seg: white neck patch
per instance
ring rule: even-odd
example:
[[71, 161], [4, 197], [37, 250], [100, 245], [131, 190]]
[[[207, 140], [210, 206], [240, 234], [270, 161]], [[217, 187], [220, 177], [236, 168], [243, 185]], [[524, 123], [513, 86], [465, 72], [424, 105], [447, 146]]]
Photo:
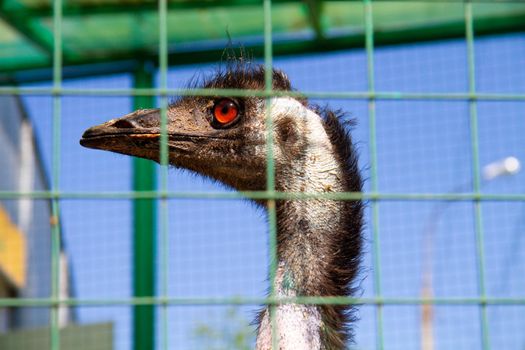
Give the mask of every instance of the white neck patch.
[[[341, 177], [340, 168], [334, 153], [334, 148], [324, 128], [322, 118], [295, 99], [288, 97], [277, 97], [271, 99], [271, 113], [274, 121], [277, 122], [282, 118], [291, 118], [296, 121], [296, 125], [301, 137], [306, 138], [306, 145], [307, 149], [304, 150], [306, 157], [304, 164], [301, 164], [301, 169], [297, 169], [297, 172], [303, 174], [302, 179], [298, 179], [294, 176], [290, 176], [289, 189], [287, 185], [286, 190], [296, 192], [322, 192], [343, 191], [340, 179]], [[283, 156], [277, 146], [274, 150], [276, 160]]]

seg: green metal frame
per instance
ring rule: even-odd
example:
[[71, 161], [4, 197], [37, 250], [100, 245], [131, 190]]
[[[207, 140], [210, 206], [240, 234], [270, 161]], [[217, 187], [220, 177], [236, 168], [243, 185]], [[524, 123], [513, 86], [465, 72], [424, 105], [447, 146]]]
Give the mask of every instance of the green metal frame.
[[[374, 3], [370, 0], [362, 0], [364, 11], [364, 34], [346, 38], [323, 39], [322, 18], [311, 18], [318, 39], [284, 44], [272, 44], [271, 0], [263, 0], [264, 16], [264, 45], [254, 47], [255, 55], [264, 54], [264, 63], [267, 69], [265, 91], [229, 90], [183, 90], [167, 88], [167, 70], [169, 65], [198, 61], [194, 53], [169, 53], [167, 43], [167, 9], [175, 5], [164, 0], [158, 1], [156, 9], [159, 14], [159, 51], [153, 55], [141, 55], [123, 69], [135, 72], [135, 85], [133, 89], [67, 89], [62, 87], [64, 64], [80, 63], [73, 59], [63, 63], [64, 53], [62, 42], [63, 0], [52, 0], [53, 36], [51, 46], [48, 38], [35, 39], [32, 27], [22, 23], [11, 23], [48, 52], [53, 63], [52, 88], [22, 88], [14, 86], [0, 87], [0, 94], [33, 95], [52, 95], [54, 104], [53, 123], [53, 170], [50, 191], [24, 193], [0, 190], [0, 199], [30, 198], [51, 200], [53, 213], [52, 248], [52, 294], [50, 298], [34, 299], [0, 299], [0, 306], [39, 306], [52, 308], [50, 334], [51, 349], [60, 350], [60, 336], [58, 322], [58, 309], [60, 305], [83, 306], [107, 306], [122, 305], [134, 307], [134, 345], [136, 349], [152, 349], [155, 343], [154, 308], [160, 306], [161, 348], [168, 349], [167, 307], [171, 305], [244, 305], [269, 304], [272, 327], [276, 326], [274, 314], [276, 305], [287, 303], [320, 304], [362, 304], [375, 306], [377, 314], [377, 349], [384, 349], [383, 306], [388, 305], [479, 305], [483, 350], [490, 350], [490, 333], [487, 316], [487, 305], [525, 305], [525, 298], [498, 298], [487, 295], [485, 277], [484, 240], [481, 201], [525, 201], [525, 194], [481, 194], [480, 186], [477, 105], [479, 100], [525, 101], [525, 94], [481, 94], [476, 92], [475, 83], [474, 28], [477, 34], [488, 33], [488, 27], [474, 21], [472, 1], [464, 0], [464, 20], [439, 33], [411, 32], [378, 33], [374, 29]], [[324, 198], [342, 200], [366, 199], [370, 201], [372, 210], [374, 280], [375, 296], [370, 298], [315, 297], [278, 298], [272, 289], [268, 298], [172, 298], [167, 293], [167, 261], [168, 223], [167, 200], [173, 198], [238, 199], [245, 198], [267, 199], [270, 243], [270, 281], [274, 281], [276, 270], [276, 223], [275, 200]], [[168, 192], [167, 187], [167, 166], [168, 162], [166, 124], [167, 97], [171, 95], [227, 95], [242, 96], [255, 95], [268, 98], [283, 95], [341, 99], [368, 100], [371, 165], [371, 191], [367, 193], [280, 193], [275, 190], [273, 153], [272, 122], [268, 114], [266, 119], [268, 152], [267, 191], [231, 193]], [[381, 232], [379, 225], [379, 201], [444, 201], [473, 201], [478, 265], [478, 297], [464, 298], [388, 298], [383, 296], [380, 246]], [[60, 156], [61, 97], [67, 95], [112, 96], [134, 96], [136, 108], [153, 106], [153, 97], [158, 97], [162, 113], [160, 158], [161, 164], [159, 189], [155, 184], [156, 175], [150, 162], [134, 160], [135, 178], [134, 191], [89, 193], [61, 191], [59, 186]], [[454, 194], [447, 193], [429, 194], [384, 193], [379, 191], [376, 128], [376, 101], [385, 100], [436, 100], [467, 101], [469, 105], [473, 187], [471, 192]], [[133, 199], [135, 204], [134, 297], [126, 299], [60, 299], [58, 291], [59, 281], [58, 259], [60, 250], [59, 200], [66, 199]], [[428, 40], [455, 37], [463, 34], [467, 43], [469, 90], [463, 93], [408, 93], [376, 91], [374, 81], [374, 48], [379, 44], [391, 44], [423, 39]], [[366, 47], [368, 91], [331, 93], [327, 92], [272, 92], [271, 66], [274, 54], [287, 54], [328, 50], [362, 46]], [[158, 231], [160, 242], [160, 290], [156, 292], [154, 262], [156, 255], [155, 201], [159, 200], [160, 226]], [[490, 32], [524, 30], [525, 24], [519, 17], [502, 20], [500, 26], [491, 27]], [[152, 71], [147, 69], [146, 61], [154, 62], [151, 66], [160, 70], [160, 82], [158, 88], [153, 88]], [[199, 55], [201, 61], [216, 59], [216, 50], [210, 50]], [[80, 15], [80, 8], [68, 7], [69, 15]], [[323, 4], [309, 0], [308, 5], [314, 10]], [[93, 7], [92, 11], [113, 11], [112, 7], [98, 8]], [[99, 69], [102, 75], [120, 68]], [[236, 5], [239, 1], [224, 1], [220, 4]], [[101, 61], [132, 57], [106, 57]], [[50, 9], [40, 9], [39, 16]], [[150, 11], [154, 9], [153, 5], [146, 5]], [[95, 63], [88, 60], [81, 63]]]
[[[22, 36], [45, 54], [44, 59], [30, 62], [13, 61], [13, 65], [0, 65], [0, 84], [7, 84], [11, 81], [24, 82], [49, 79], [52, 71], [48, 68], [52, 65], [53, 35], [40, 21], [53, 17], [53, 7], [43, 4], [31, 7], [23, 4], [22, 0], [1, 0], [0, 5], [0, 18], [8, 24]], [[273, 55], [291, 55], [303, 53], [323, 52], [355, 48], [362, 48], [365, 44], [365, 32], [356, 31], [342, 36], [328, 36], [324, 24], [326, 2], [319, 0], [305, 0], [305, 6], [314, 37], [282, 42], [278, 41], [273, 43]], [[63, 60], [63, 67], [74, 67], [63, 71], [64, 78], [73, 77], [128, 72], [130, 62], [139, 59], [148, 59], [156, 63], [161, 60], [157, 53], [140, 48], [92, 54], [73, 51], [65, 42], [62, 46]], [[449, 21], [408, 26], [393, 26], [385, 30], [380, 28], [374, 32], [374, 45], [392, 45], [413, 42], [457, 38], [464, 35], [464, 22], [458, 18]], [[93, 17], [117, 14], [151, 13], [159, 9], [155, 2], [125, 2], [121, 3], [87, 2], [63, 4], [63, 16], [67, 19], [88, 15]], [[525, 11], [523, 7], [517, 13], [510, 12], [503, 16], [497, 14], [473, 19], [477, 35], [492, 34], [502, 32], [525, 31]], [[214, 1], [181, 1], [167, 2], [165, 11], [186, 10], [195, 10], [203, 7], [218, 9], [242, 7], [247, 8], [260, 7], [260, 0], [218, 0]], [[222, 48], [201, 49], [197, 50], [176, 48], [167, 54], [169, 66], [203, 62], [216, 62], [222, 56]], [[255, 42], [245, 46], [255, 57], [264, 57], [264, 42]], [[477, 0], [476, 3], [512, 3], [521, 4], [520, 0], [507, 0], [501, 1]], [[464, 0], [447, 0], [443, 1], [425, 0], [430, 4], [448, 3], [457, 4]], [[279, 0], [272, 3], [280, 5], [297, 4], [295, 0]], [[380, 5], [389, 6], [389, 1], [377, 0]], [[340, 0], [332, 0], [331, 3], [344, 3]], [[417, 0], [403, 0], [408, 4]], [[354, 0], [350, 3], [358, 3], [362, 0]]]
[[[154, 198], [148, 199], [134, 199], [133, 204], [133, 272], [133, 297], [143, 297], [155, 295], [156, 275], [155, 263], [156, 259], [156, 204]], [[155, 308], [151, 305], [135, 305], [133, 311], [133, 345], [135, 350], [146, 349], [154, 349], [155, 319]], [[139, 158], [133, 158], [133, 190], [138, 192], [143, 191], [156, 191], [156, 171], [155, 164], [151, 161]], [[150, 62], [142, 62], [134, 75], [134, 88], [151, 88], [154, 84], [155, 68]], [[133, 104], [134, 109], [154, 108], [154, 98], [150, 96], [135, 96]]]

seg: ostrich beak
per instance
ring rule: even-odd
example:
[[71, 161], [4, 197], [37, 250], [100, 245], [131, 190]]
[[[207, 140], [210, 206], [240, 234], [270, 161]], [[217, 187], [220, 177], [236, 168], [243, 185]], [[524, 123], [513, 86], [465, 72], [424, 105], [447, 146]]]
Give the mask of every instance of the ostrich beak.
[[[85, 131], [79, 143], [84, 147], [103, 150], [149, 159], [159, 162], [160, 155], [161, 113], [159, 109], [143, 109], [90, 128]], [[174, 107], [169, 109], [167, 113], [167, 128], [169, 159], [171, 164], [187, 167], [194, 167], [186, 162], [180, 163], [181, 158], [195, 159], [191, 162], [205, 163], [205, 149], [221, 144], [227, 143], [225, 134], [211, 128], [208, 122], [201, 121], [183, 108]]]
[[147, 109], [143, 110], [138, 110], [123, 117], [111, 120], [102, 124], [87, 129], [80, 140], [80, 144], [85, 147], [110, 151], [154, 160], [158, 160], [159, 154], [160, 124], [160, 111], [157, 109]]
[[[250, 143], [243, 139], [243, 129], [214, 129], [202, 114], [194, 113], [186, 106], [171, 106], [167, 112], [167, 142], [169, 163], [216, 179], [235, 188], [243, 190], [254, 190], [264, 188], [264, 156], [259, 156], [258, 149], [264, 148], [264, 139]], [[160, 162], [160, 131], [161, 114], [159, 109], [148, 109], [136, 111], [124, 116], [87, 129], [80, 140], [80, 144], [84, 147], [103, 150], [147, 159]]]

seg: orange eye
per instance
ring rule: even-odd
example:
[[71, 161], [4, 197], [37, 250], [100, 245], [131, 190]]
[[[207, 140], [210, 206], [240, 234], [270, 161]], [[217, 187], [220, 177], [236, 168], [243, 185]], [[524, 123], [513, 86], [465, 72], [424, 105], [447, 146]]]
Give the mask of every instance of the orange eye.
[[238, 117], [239, 113], [239, 108], [235, 102], [229, 99], [221, 99], [214, 105], [213, 110], [213, 116], [215, 121], [222, 126], [230, 123]]

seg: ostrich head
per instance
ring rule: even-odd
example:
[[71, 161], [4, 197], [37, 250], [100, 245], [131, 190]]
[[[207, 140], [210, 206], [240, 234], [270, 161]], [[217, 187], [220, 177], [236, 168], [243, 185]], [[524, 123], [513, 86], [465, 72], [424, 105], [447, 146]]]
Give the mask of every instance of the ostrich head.
[[[218, 180], [238, 190], [265, 190], [266, 153], [267, 151], [265, 122], [266, 116], [265, 99], [261, 97], [226, 98], [222, 97], [201, 97], [187, 96], [174, 102], [167, 108], [167, 126], [169, 163]], [[84, 134], [80, 142], [85, 147], [100, 149], [159, 161], [161, 111], [158, 109], [143, 109], [88, 129]], [[301, 135], [308, 135], [306, 128], [308, 110], [304, 106], [304, 101], [290, 98], [281, 98], [273, 110], [275, 127], [274, 139], [276, 144], [274, 151], [276, 171], [285, 170], [293, 159], [304, 153], [306, 138]], [[212, 79], [204, 82], [200, 87], [226, 89], [230, 88], [264, 90], [264, 68], [256, 65], [237, 64], [219, 72]], [[290, 82], [285, 74], [279, 71], [273, 71], [273, 90], [291, 90]]]
[[[238, 190], [264, 190], [266, 185], [266, 99], [259, 97], [228, 98], [186, 96], [169, 105], [167, 111], [168, 154], [170, 164], [187, 169], [222, 182]], [[360, 201], [310, 200], [277, 200], [278, 269], [274, 283], [275, 294], [282, 297], [307, 296], [347, 296], [353, 294], [352, 284], [359, 268], [361, 248], [362, 206]], [[361, 180], [350, 136], [335, 113], [309, 106], [306, 100], [287, 97], [273, 97], [268, 100], [273, 129], [276, 190], [283, 191], [315, 193], [330, 192], [361, 192]], [[341, 305], [319, 305], [283, 304], [276, 307], [278, 338], [281, 349], [343, 349], [350, 336], [348, 307]], [[80, 142], [83, 146], [136, 156], [159, 161], [161, 115], [157, 108], [137, 111], [86, 130]], [[264, 90], [265, 73], [263, 67], [240, 62], [218, 72], [199, 87], [207, 88]], [[258, 319], [257, 350], [271, 350], [272, 330], [270, 326], [269, 311], [264, 309]], [[292, 88], [285, 74], [276, 70], [273, 74], [273, 89], [286, 91]]]

